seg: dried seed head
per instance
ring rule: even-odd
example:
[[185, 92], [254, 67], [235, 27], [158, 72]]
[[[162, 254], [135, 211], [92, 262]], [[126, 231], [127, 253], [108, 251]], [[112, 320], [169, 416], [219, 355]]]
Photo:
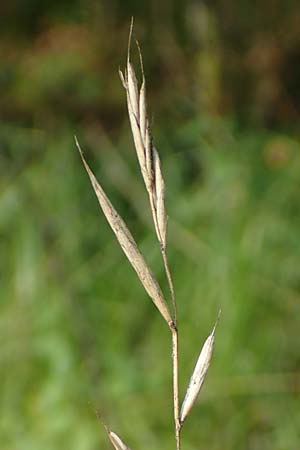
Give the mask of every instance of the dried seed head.
[[130, 450], [130, 449], [120, 438], [117, 434], [111, 431], [107, 430], [108, 436], [112, 444], [116, 450]]
[[125, 73], [125, 77], [123, 74], [121, 70], [119, 68], [119, 76], [121, 80], [123, 86], [126, 91], [127, 91], [128, 87], [127, 82], [126, 75]]
[[120, 74], [121, 80], [127, 94], [127, 104], [131, 128], [133, 136], [136, 151], [140, 167], [146, 188], [148, 192], [151, 210], [156, 234], [158, 238], [164, 257], [164, 263], [174, 305], [175, 302], [174, 291], [169, 269], [167, 268], [166, 251], [167, 217], [165, 203], [165, 190], [158, 152], [153, 147], [147, 112], [146, 92], [144, 70], [142, 57], [139, 45], [137, 41], [136, 42], [139, 54], [142, 76], [142, 84], [139, 92], [134, 70], [130, 62], [130, 50], [133, 26], [133, 22], [131, 22], [128, 44], [127, 65], [127, 75]]
[[133, 17], [131, 21], [128, 43], [127, 62], [127, 74], [126, 78], [127, 82], [127, 87], [128, 101], [131, 105], [131, 109], [137, 120], [139, 116], [139, 99], [138, 86], [136, 77], [134, 69], [130, 61], [130, 53], [131, 43], [133, 28]]
[[150, 196], [153, 185], [153, 180], [152, 165], [148, 163], [151, 161], [151, 145], [150, 133], [148, 127], [146, 95], [146, 88], [145, 81], [142, 58], [138, 42], [136, 41], [140, 58], [142, 77], [142, 84], [139, 91], [137, 80], [134, 69], [130, 61], [130, 51], [133, 26], [133, 20], [131, 23], [128, 44], [127, 64], [125, 72], [125, 75], [119, 71], [122, 84], [126, 91], [127, 95], [127, 106], [134, 143], [138, 159], [145, 185]]
[[102, 424], [107, 434], [110, 441], [116, 450], [129, 450], [131, 449], [127, 446], [126, 445], [116, 433], [112, 432], [102, 420], [97, 410], [95, 411], [98, 418]]
[[131, 63], [128, 60], [127, 65], [127, 77], [128, 93], [129, 101], [131, 105], [132, 110], [134, 114], [137, 119], [139, 118], [139, 97], [137, 81], [136, 77], [135, 72]]
[[133, 111], [128, 92], [127, 93], [127, 103], [130, 122], [133, 138], [140, 167], [144, 181], [147, 186], [148, 178], [146, 164], [145, 149], [140, 130], [138, 119], [135, 115]]
[[150, 180], [150, 190], [152, 190], [153, 189], [154, 179], [153, 156], [153, 149], [150, 131], [149, 128], [148, 120], [147, 119], [146, 128], [145, 143], [146, 161], [146, 165], [148, 176]]
[[139, 100], [140, 125], [141, 134], [144, 145], [146, 148], [146, 135], [148, 118], [147, 117], [146, 91], [146, 85], [144, 73], [143, 61], [141, 52], [139, 44], [137, 40], [136, 39], [136, 43], [139, 55], [142, 77], [142, 84], [140, 89]]
[[140, 89], [139, 103], [140, 121], [140, 130], [144, 146], [146, 146], [146, 141], [147, 121], [147, 113], [146, 98], [146, 94], [145, 79], [143, 79], [142, 85]]
[[158, 283], [153, 273], [147, 264], [143, 256], [139, 250], [134, 239], [122, 218], [116, 211], [89, 167], [83, 155], [76, 137], [75, 139], [78, 149], [96, 195], [103, 212], [107, 220], [118, 240], [121, 247], [137, 274], [145, 289], [157, 308], [168, 324], [172, 322], [172, 319], [168, 307]]
[[156, 209], [157, 221], [161, 243], [164, 249], [166, 246], [166, 238], [167, 222], [167, 218], [165, 206], [165, 187], [161, 169], [160, 159], [157, 151], [154, 147], [153, 150], [154, 167], [155, 187]]
[[212, 332], [208, 337], [205, 342], [198, 358], [196, 365], [189, 383], [185, 397], [182, 406], [180, 416], [180, 421], [182, 425], [184, 422], [195, 402], [198, 396], [202, 386], [209, 367], [213, 351], [217, 321]]

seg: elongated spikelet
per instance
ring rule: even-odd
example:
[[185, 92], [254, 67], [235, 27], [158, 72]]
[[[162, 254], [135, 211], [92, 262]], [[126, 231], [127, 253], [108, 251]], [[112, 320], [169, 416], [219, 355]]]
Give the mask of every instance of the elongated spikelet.
[[134, 69], [130, 61], [130, 52], [132, 35], [133, 27], [133, 19], [131, 22], [129, 37], [128, 41], [127, 64], [127, 79], [128, 95], [132, 110], [132, 111], [136, 118], [140, 117], [139, 116], [139, 99], [138, 86], [136, 77]]
[[165, 187], [164, 180], [162, 174], [160, 160], [157, 150], [153, 147], [154, 172], [155, 182], [155, 192], [156, 208], [157, 224], [159, 232], [160, 238], [161, 243], [164, 249], [166, 246], [166, 239], [167, 221], [167, 217], [165, 207]]
[[147, 114], [146, 95], [146, 91], [145, 80], [143, 76], [142, 86], [141, 84], [139, 99], [139, 104], [140, 124], [140, 130], [142, 139], [145, 147], [146, 147], [146, 142], [147, 122]]
[[149, 177], [149, 181], [152, 193], [154, 186], [154, 178], [153, 157], [153, 148], [148, 122], [147, 120], [146, 134], [145, 137], [145, 142], [146, 162], [147, 172]]
[[167, 217], [165, 205], [165, 199], [164, 182], [160, 164], [160, 160], [157, 151], [153, 146], [147, 113], [146, 88], [141, 51], [137, 43], [140, 59], [142, 75], [142, 83], [139, 91], [137, 81], [134, 69], [130, 61], [130, 52], [132, 29], [132, 23], [131, 25], [128, 47], [127, 65], [124, 74], [120, 71], [119, 72], [122, 84], [126, 91], [127, 97], [127, 105], [130, 123], [135, 147], [141, 171], [149, 197], [153, 219], [157, 236], [161, 246], [165, 249], [166, 245]]
[[117, 238], [122, 249], [136, 272], [146, 291], [165, 320], [170, 324], [172, 320], [168, 307], [158, 283], [153, 273], [147, 264], [143, 256], [139, 250], [135, 241], [125, 223], [111, 203], [89, 167], [83, 155], [76, 137], [75, 139], [78, 149], [96, 195], [103, 212], [108, 222]]
[[120, 438], [117, 434], [109, 430], [107, 430], [107, 433], [110, 440], [112, 444], [116, 450], [130, 450], [130, 449]]
[[199, 356], [194, 370], [189, 383], [186, 393], [182, 406], [180, 414], [180, 421], [182, 425], [185, 420], [191, 409], [196, 401], [199, 394], [209, 367], [213, 351], [215, 336], [216, 323], [211, 334], [207, 338], [203, 346]]
[[127, 82], [128, 86], [129, 98], [132, 108], [134, 114], [137, 119], [139, 116], [139, 97], [137, 81], [134, 69], [133, 68], [132, 64], [128, 60], [127, 67]]
[[149, 175], [147, 170], [146, 161], [145, 147], [140, 131], [140, 127], [138, 119], [134, 113], [132, 107], [132, 103], [130, 99], [129, 89], [127, 92], [127, 100], [128, 112], [134, 143], [136, 150], [136, 152], [141, 170], [144, 181], [148, 191], [150, 188], [150, 180]]

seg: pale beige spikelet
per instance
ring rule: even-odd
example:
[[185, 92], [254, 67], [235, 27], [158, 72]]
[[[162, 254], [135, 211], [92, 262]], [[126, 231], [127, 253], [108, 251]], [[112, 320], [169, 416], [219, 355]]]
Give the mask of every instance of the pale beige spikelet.
[[183, 424], [193, 406], [196, 401], [199, 394], [209, 367], [212, 356], [214, 345], [215, 333], [217, 321], [210, 335], [209, 335], [204, 344], [201, 351], [189, 383], [183, 403], [181, 408], [180, 417], [180, 423]]
[[165, 205], [165, 189], [164, 180], [162, 175], [160, 159], [157, 150], [153, 148], [154, 171], [155, 181], [155, 190], [156, 208], [157, 224], [159, 232], [159, 236], [161, 244], [164, 249], [166, 246], [167, 219]]
[[132, 111], [136, 118], [140, 117], [139, 116], [139, 96], [137, 79], [135, 73], [134, 69], [130, 61], [130, 54], [131, 42], [133, 26], [133, 21], [132, 19], [131, 23], [128, 43], [127, 62], [127, 83], [129, 102], [130, 102]]
[[124, 221], [116, 211], [89, 167], [84, 157], [77, 139], [75, 136], [76, 143], [86, 170], [89, 176], [92, 185], [103, 212], [107, 220], [118, 240], [120, 245], [132, 266], [136, 272], [145, 289], [157, 308], [168, 324], [172, 323], [172, 319], [166, 302], [160, 287], [153, 273], [147, 264], [143, 256], [139, 250], [135, 241]]
[[150, 178], [151, 192], [153, 191], [153, 180], [154, 176], [153, 163], [153, 148], [152, 144], [150, 131], [149, 126], [147, 121], [146, 133], [145, 138], [145, 145], [146, 161], [146, 165], [149, 178]]
[[147, 122], [147, 114], [146, 95], [146, 91], [145, 80], [143, 76], [142, 84], [140, 89], [139, 100], [139, 104], [140, 124], [140, 128], [141, 136], [145, 147], [146, 149], [146, 142]]
[[146, 88], [142, 57], [138, 42], [137, 43], [140, 58], [140, 62], [142, 74], [142, 83], [139, 93], [134, 70], [130, 62], [130, 50], [132, 30], [132, 23], [131, 25], [128, 48], [128, 52], [127, 71], [123, 74], [120, 70], [119, 72], [122, 84], [126, 90], [127, 96], [127, 104], [131, 128], [136, 151], [144, 182], [149, 195], [155, 230], [162, 249], [166, 249], [167, 217], [165, 203], [165, 193], [164, 182], [158, 152], [153, 146], [147, 113]]
[[147, 169], [146, 162], [145, 147], [140, 130], [140, 125], [138, 119], [135, 115], [132, 108], [132, 103], [130, 97], [129, 90], [127, 90], [127, 100], [128, 112], [132, 133], [138, 159], [142, 174], [147, 190], [150, 188], [150, 180]]
[[116, 450], [130, 450], [130, 449], [121, 439], [117, 434], [107, 429], [106, 432], [107, 430], [108, 437], [112, 444]]
[[118, 71], [118, 72], [123, 86], [126, 91], [127, 91], [128, 88], [127, 83], [127, 77], [125, 72], [125, 77], [123, 74], [121, 70], [120, 71], [120, 67]]
[[129, 96], [129, 100], [134, 114], [137, 119], [139, 116], [139, 97], [137, 81], [136, 77], [135, 72], [132, 65], [128, 59], [127, 68], [127, 81]]
[[119, 75], [123, 86], [126, 91], [127, 97], [127, 105], [131, 128], [137, 155], [143, 178], [148, 190], [150, 182], [147, 172], [145, 147], [141, 131], [140, 120], [140, 98], [137, 80], [134, 69], [130, 61], [130, 52], [133, 23], [133, 19], [131, 23], [128, 43], [127, 64], [124, 74], [119, 68]]
[[144, 146], [144, 150], [146, 162], [147, 176], [147, 182], [145, 182], [149, 195], [153, 194], [153, 167], [152, 146], [152, 142], [151, 135], [147, 113], [146, 87], [146, 82], [144, 74], [143, 61], [141, 52], [140, 47], [138, 41], [136, 41], [140, 59], [140, 63], [142, 75], [142, 82], [140, 90], [139, 99], [139, 127], [142, 139]]

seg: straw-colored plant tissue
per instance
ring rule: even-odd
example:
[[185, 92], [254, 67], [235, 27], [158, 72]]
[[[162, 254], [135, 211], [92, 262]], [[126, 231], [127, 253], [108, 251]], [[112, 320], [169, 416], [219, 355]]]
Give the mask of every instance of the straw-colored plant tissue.
[[112, 444], [116, 450], [130, 450], [130, 449], [120, 438], [117, 434], [111, 431], [107, 430], [107, 433], [110, 440]]
[[[181, 450], [181, 433], [183, 424], [195, 403], [204, 382], [210, 363], [213, 351], [217, 321], [211, 333], [205, 341], [192, 374], [180, 412], [179, 411], [179, 381], [178, 370], [179, 364], [178, 343], [179, 331], [177, 319], [177, 308], [171, 272], [169, 266], [167, 251], [167, 216], [165, 204], [165, 186], [159, 154], [153, 143], [148, 114], [147, 110], [146, 87], [142, 57], [138, 42], [136, 41], [140, 59], [141, 75], [141, 84], [139, 84], [134, 68], [130, 61], [130, 54], [133, 26], [133, 19], [130, 28], [126, 66], [123, 72], [119, 70], [121, 81], [126, 93], [126, 100], [130, 124], [136, 153], [142, 176], [148, 195], [156, 235], [159, 244], [173, 308], [172, 317], [164, 296], [155, 276], [146, 262], [124, 221], [114, 208], [101, 186], [98, 182], [85, 159], [76, 138], [76, 143], [93, 188], [103, 212], [119, 243], [130, 263], [136, 272], [144, 288], [167, 323], [171, 333], [173, 391], [174, 435], [176, 443], [176, 450]], [[128, 446], [122, 441], [118, 435], [111, 431], [104, 425], [111, 443], [116, 450], [130, 450]]]
[[166, 247], [167, 217], [165, 207], [165, 191], [164, 180], [162, 174], [160, 160], [157, 150], [153, 148], [154, 169], [155, 177], [155, 188], [156, 206], [157, 224], [160, 236], [160, 240], [164, 247]]
[[134, 239], [122, 218], [116, 211], [92, 172], [84, 157], [78, 142], [77, 138], [75, 138], [78, 149], [94, 190], [104, 214], [119, 242], [122, 249], [136, 272], [146, 291], [153, 301], [155, 305], [168, 324], [172, 322], [172, 319], [166, 302], [160, 287], [153, 273], [147, 264], [143, 256], [139, 250]]
[[142, 83], [139, 91], [136, 74], [130, 60], [130, 50], [132, 29], [131, 25], [128, 48], [127, 65], [124, 74], [119, 69], [119, 74], [124, 88], [126, 92], [128, 113], [136, 152], [142, 175], [149, 197], [156, 233], [161, 246], [164, 250], [166, 246], [166, 232], [167, 218], [165, 206], [165, 199], [164, 182], [162, 174], [159, 156], [157, 150], [154, 148], [147, 114], [146, 87], [141, 53], [139, 48], [140, 59], [142, 74]]
[[212, 332], [208, 337], [205, 342], [203, 346], [199, 356], [194, 370], [190, 380], [184, 400], [182, 406], [180, 416], [180, 420], [181, 424], [184, 422], [195, 402], [198, 396], [202, 386], [209, 367], [213, 351], [215, 337], [215, 333], [216, 325], [215, 325]]

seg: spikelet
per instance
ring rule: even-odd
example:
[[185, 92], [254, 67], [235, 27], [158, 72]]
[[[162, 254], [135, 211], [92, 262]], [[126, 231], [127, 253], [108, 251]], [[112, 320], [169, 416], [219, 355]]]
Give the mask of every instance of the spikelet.
[[138, 159], [141, 171], [148, 192], [150, 188], [150, 180], [146, 164], [146, 159], [145, 148], [140, 131], [140, 127], [138, 119], [134, 113], [132, 106], [132, 102], [130, 98], [129, 90], [127, 90], [127, 100], [128, 112], [132, 133]]
[[139, 97], [137, 81], [134, 69], [130, 61], [130, 52], [131, 42], [133, 27], [133, 19], [131, 22], [129, 37], [128, 41], [127, 64], [127, 79], [128, 95], [132, 110], [132, 111], [137, 119], [139, 116]]
[[116, 450], [130, 450], [130, 449], [120, 438], [117, 434], [107, 429], [108, 438], [109, 438], [112, 444]]
[[147, 113], [146, 88], [146, 83], [144, 74], [144, 70], [142, 56], [138, 41], [136, 41], [137, 46], [139, 54], [141, 70], [142, 74], [142, 82], [139, 95], [139, 106], [140, 128], [142, 139], [145, 147], [146, 153], [147, 151], [146, 140], [147, 134], [147, 132], [149, 136]]
[[151, 192], [153, 192], [154, 182], [154, 178], [153, 157], [153, 148], [148, 121], [147, 122], [146, 132], [145, 139], [145, 143], [146, 161], [146, 165], [149, 178], [149, 180], [151, 188]]
[[193, 406], [196, 401], [199, 394], [209, 367], [213, 351], [215, 337], [215, 333], [217, 321], [210, 335], [209, 335], [204, 344], [201, 351], [189, 383], [183, 403], [181, 408], [180, 417], [180, 423], [183, 424]]
[[172, 321], [172, 319], [166, 302], [160, 287], [153, 273], [147, 264], [143, 256], [139, 250], [135, 241], [125, 223], [111, 203], [89, 167], [84, 157], [77, 139], [75, 136], [76, 144], [80, 153], [81, 158], [88, 174], [92, 185], [100, 205], [107, 220], [118, 240], [121, 247], [138, 276], [146, 291], [161, 314], [169, 325]]
[[167, 217], [165, 207], [165, 189], [164, 180], [162, 174], [160, 160], [157, 150], [153, 147], [154, 172], [155, 180], [155, 188], [156, 210], [157, 224], [159, 232], [160, 238], [161, 243], [164, 249], [166, 246]]
[[129, 100], [131, 104], [132, 110], [136, 118], [140, 117], [139, 116], [139, 96], [137, 82], [135, 72], [132, 65], [128, 59], [127, 68], [127, 81], [129, 96]]
[[153, 146], [147, 113], [146, 88], [141, 51], [137, 42], [142, 75], [142, 83], [139, 91], [137, 81], [134, 69], [130, 61], [130, 51], [133, 23], [131, 23], [128, 46], [127, 66], [124, 75], [119, 69], [119, 73], [122, 84], [126, 91], [127, 97], [127, 105], [130, 123], [135, 147], [141, 171], [150, 201], [152, 214], [156, 232], [161, 247], [165, 249], [166, 245], [167, 217], [165, 205], [165, 199], [164, 182], [159, 157], [157, 151]]
[[146, 149], [146, 143], [147, 123], [147, 115], [146, 94], [146, 89], [144, 75], [143, 78], [142, 84], [140, 90], [139, 99], [140, 129], [142, 140], [144, 144], [144, 145]]

